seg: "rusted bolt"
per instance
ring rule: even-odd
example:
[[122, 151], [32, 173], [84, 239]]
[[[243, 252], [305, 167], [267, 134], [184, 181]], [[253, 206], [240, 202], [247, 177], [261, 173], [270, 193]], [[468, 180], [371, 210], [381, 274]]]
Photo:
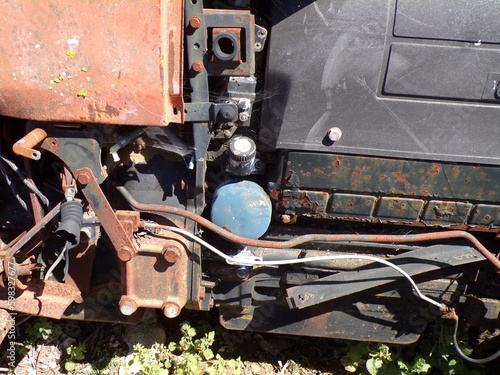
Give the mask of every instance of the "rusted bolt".
[[167, 318], [174, 318], [178, 316], [180, 312], [180, 308], [179, 307], [176, 303], [168, 302], [163, 305], [162, 310], [164, 314]]
[[289, 224], [291, 221], [291, 216], [289, 215], [281, 215], [281, 221], [285, 224]]
[[342, 136], [342, 132], [340, 128], [336, 127], [333, 127], [329, 129], [327, 135], [329, 139], [333, 142], [338, 141], [341, 137]]
[[163, 249], [162, 253], [164, 258], [167, 262], [172, 264], [177, 262], [179, 259], [181, 255], [181, 251], [178, 246], [172, 245], [166, 245]]
[[127, 316], [131, 315], [137, 310], [138, 306], [136, 302], [132, 299], [128, 297], [121, 297], [119, 304], [120, 311], [123, 315], [127, 315]]
[[126, 246], [122, 246], [117, 252], [118, 258], [123, 261], [128, 261], [132, 258], [133, 250]]
[[204, 66], [202, 62], [200, 61], [194, 61], [191, 67], [191, 68], [194, 72], [199, 73], [203, 72], [204, 68]]
[[89, 184], [92, 180], [92, 176], [91, 172], [85, 169], [77, 171], [76, 176], [77, 180], [80, 184], [85, 185]]
[[189, 24], [192, 28], [197, 29], [201, 27], [202, 23], [201, 18], [197, 16], [190, 17]]

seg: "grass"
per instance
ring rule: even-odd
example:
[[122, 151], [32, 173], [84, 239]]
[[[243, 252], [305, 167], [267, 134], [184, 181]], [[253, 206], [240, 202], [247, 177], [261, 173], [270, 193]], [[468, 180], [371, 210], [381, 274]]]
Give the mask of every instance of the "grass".
[[[469, 365], [456, 354], [451, 344], [451, 325], [449, 321], [439, 320], [433, 323], [418, 343], [406, 346], [266, 334], [228, 331], [219, 326], [215, 319], [201, 319], [199, 314], [182, 316], [190, 322], [179, 319], [167, 322], [162, 326], [167, 332], [167, 342], [146, 347], [140, 344], [135, 345], [130, 352], [122, 337], [125, 326], [117, 324], [89, 323], [33, 318], [20, 327], [20, 335], [16, 343], [19, 363], [16, 373], [37, 374], [109, 374], [132, 375], [138, 374], [165, 375], [231, 374], [238, 375], [271, 374], [289, 375], [330, 374], [436, 374], [451, 375], [470, 374], [475, 375], [495, 373], [495, 364], [481, 367]], [[466, 347], [468, 341], [461, 337], [461, 347]]]

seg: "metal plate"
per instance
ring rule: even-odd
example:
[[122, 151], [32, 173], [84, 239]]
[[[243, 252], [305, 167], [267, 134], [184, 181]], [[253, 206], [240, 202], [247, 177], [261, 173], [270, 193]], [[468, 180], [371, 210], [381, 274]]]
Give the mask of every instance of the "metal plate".
[[[488, 74], [500, 72], [500, 65], [493, 63], [500, 52], [497, 44], [466, 44], [456, 41], [419, 39], [420, 35], [408, 33], [403, 37], [394, 37], [393, 30], [396, 7], [396, 0], [361, 1], [357, 0], [336, 1], [319, 0], [306, 6], [301, 0], [274, 0], [270, 6], [270, 19], [275, 23], [270, 32], [268, 66], [259, 140], [271, 148], [345, 153], [431, 160], [500, 164], [498, 117], [500, 113], [499, 103], [483, 100], [481, 96], [488, 82]], [[446, 77], [433, 78], [431, 54], [444, 51], [444, 46], [461, 58], [450, 65]], [[467, 14], [460, 18], [439, 19], [438, 29], [445, 33], [458, 22], [462, 34], [475, 32], [483, 27], [483, 23], [473, 23], [475, 14]], [[389, 62], [390, 50], [394, 43], [405, 43], [428, 53], [418, 61], [428, 60], [428, 67], [422, 67], [408, 55]], [[397, 95], [387, 95], [383, 90], [388, 68], [392, 87], [398, 86]], [[336, 142], [330, 142], [326, 136], [331, 127], [340, 127], [343, 136]], [[464, 3], [475, 7], [476, 1], [447, 2], [457, 12]], [[412, 7], [417, 7], [423, 12], [428, 12], [427, 1], [412, 1]], [[425, 98], [407, 97], [415, 91], [425, 94]], [[418, 80], [417, 74], [426, 75], [426, 80]], [[410, 87], [415, 81], [418, 87]], [[487, 55], [488, 60], [480, 59]]]
[[0, 115], [44, 121], [90, 122], [135, 125], [166, 125], [170, 122], [182, 122], [183, 6], [183, 1], [150, 0], [107, 2], [93, 0], [76, 2], [65, 0], [39, 1], [26, 0], [12, 2], [0, 1], [0, 57]]

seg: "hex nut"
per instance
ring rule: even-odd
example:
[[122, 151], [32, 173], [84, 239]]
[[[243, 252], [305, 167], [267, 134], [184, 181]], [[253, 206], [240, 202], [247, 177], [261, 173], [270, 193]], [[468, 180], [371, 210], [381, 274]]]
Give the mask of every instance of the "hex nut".
[[76, 176], [77, 180], [80, 184], [85, 185], [89, 184], [92, 180], [92, 176], [90, 172], [88, 170], [84, 169], [82, 170], [77, 171]]
[[191, 67], [191, 68], [194, 72], [199, 73], [203, 72], [204, 68], [204, 64], [200, 61], [194, 61]]

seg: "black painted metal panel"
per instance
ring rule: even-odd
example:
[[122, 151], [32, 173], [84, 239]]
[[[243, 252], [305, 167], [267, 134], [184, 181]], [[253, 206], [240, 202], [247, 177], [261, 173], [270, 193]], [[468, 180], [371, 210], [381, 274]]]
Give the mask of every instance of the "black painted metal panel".
[[[495, 83], [489, 79], [500, 72], [500, 59], [495, 59], [499, 46], [495, 44], [476, 45], [459, 41], [422, 39], [418, 34], [399, 37], [393, 35], [396, 0], [347, 0], [343, 1], [321, 0], [299, 7], [299, 0], [273, 0], [271, 19], [278, 18], [271, 30], [265, 96], [261, 121], [260, 142], [272, 148], [384, 156], [442, 161], [459, 161], [500, 165], [500, 104], [491, 92], [488, 101], [477, 102], [479, 94]], [[383, 93], [383, 88], [389, 63], [390, 50], [394, 43], [415, 44], [414, 48], [428, 54], [427, 58], [432, 59], [432, 53], [424, 51], [447, 51], [460, 54], [462, 60], [455, 64], [442, 64], [450, 67], [453, 82], [441, 78], [440, 72], [432, 72], [432, 66], [421, 66], [422, 59], [415, 61], [402, 55], [398, 65], [389, 66], [392, 87], [398, 87], [391, 96]], [[460, 29], [463, 34], [472, 33], [478, 30], [473, 21], [475, 14], [461, 19]], [[428, 81], [419, 98], [412, 87], [419, 78], [411, 76], [413, 69]], [[342, 130], [342, 138], [332, 143], [326, 135], [332, 126]], [[439, 27], [445, 38], [447, 29], [455, 27], [451, 18], [444, 17]], [[455, 11], [465, 3], [474, 6], [476, 0], [454, 2], [450, 5]], [[412, 6], [424, 11], [428, 1], [412, 0]], [[453, 87], [458, 87], [461, 92], [453, 94]], [[461, 80], [467, 82], [465, 90], [460, 84]]]

